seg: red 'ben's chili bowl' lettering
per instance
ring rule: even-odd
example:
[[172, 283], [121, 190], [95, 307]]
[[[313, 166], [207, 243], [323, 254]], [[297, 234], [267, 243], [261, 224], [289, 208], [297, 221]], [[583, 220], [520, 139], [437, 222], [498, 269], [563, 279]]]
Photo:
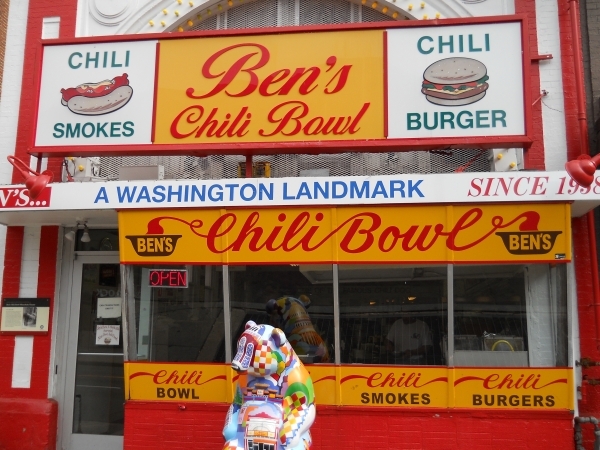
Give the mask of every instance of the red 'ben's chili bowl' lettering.
[[[333, 229], [329, 228], [329, 221], [324, 221], [324, 213], [304, 211], [279, 213], [276, 220], [262, 218], [260, 212], [254, 210], [244, 218], [233, 212], [226, 212], [211, 223], [196, 219], [189, 222], [181, 218], [169, 216], [156, 217], [148, 223], [147, 236], [160, 236], [164, 234], [163, 223], [171, 221], [186, 224], [192, 233], [205, 241], [207, 249], [214, 254], [244, 251], [291, 252], [298, 249], [307, 252], [313, 252], [324, 246], [331, 246], [332, 240], [345, 254], [360, 254], [375, 248], [384, 253], [393, 251], [422, 252], [427, 251], [439, 241], [449, 250], [460, 252], [473, 248], [500, 230], [513, 226], [523, 227], [536, 227], [540, 217], [536, 211], [527, 211], [508, 219], [498, 215], [486, 220], [482, 209], [475, 207], [465, 211], [451, 226], [445, 223], [411, 224], [409, 218], [398, 217], [397, 223], [390, 225], [385, 223], [379, 214], [369, 211], [359, 212], [342, 221]], [[132, 241], [141, 236], [126, 236]], [[134, 244], [135, 251], [141, 256], [148, 256], [139, 252]]]
[[555, 384], [567, 384], [567, 378], [559, 378], [552, 380], [542, 380], [542, 374], [521, 374], [517, 377], [513, 377], [510, 373], [503, 376], [493, 373], [484, 378], [475, 376], [467, 376], [459, 378], [453, 382], [455, 386], [468, 382], [475, 382], [486, 390], [539, 390]]
[[[352, 65], [345, 65], [334, 71], [338, 58], [332, 54], [325, 62], [327, 67], [322, 70], [319, 66], [291, 68], [279, 68], [260, 80], [257, 71], [267, 65], [271, 56], [269, 50], [263, 45], [256, 43], [241, 43], [224, 48], [211, 55], [203, 65], [201, 72], [203, 79], [218, 81], [209, 92], [197, 94], [195, 87], [190, 87], [185, 91], [188, 97], [194, 99], [203, 99], [212, 97], [224, 91], [227, 96], [234, 97], [244, 97], [253, 93], [258, 89], [259, 95], [267, 97], [276, 95], [285, 96], [291, 93], [303, 95], [308, 95], [316, 89], [322, 89], [325, 94], [334, 94], [342, 90], [345, 86], [351, 71]], [[223, 59], [232, 54], [238, 58], [225, 70], [215, 69]], [[236, 92], [229, 89], [232, 84], [238, 87]]]
[[152, 377], [152, 382], [156, 385], [165, 385], [169, 386], [176, 385], [196, 385], [198, 386], [210, 383], [217, 380], [226, 380], [226, 375], [219, 375], [206, 379], [205, 378], [202, 371], [190, 370], [186, 370], [181, 373], [177, 370], [173, 370], [169, 371], [162, 369], [153, 373], [147, 372], [136, 372], [131, 374], [128, 379], [132, 380], [141, 377]]
[[[169, 132], [174, 139], [205, 139], [212, 138], [224, 141], [230, 138], [242, 138], [251, 131], [263, 137], [277, 137], [336, 136], [351, 137], [361, 129], [361, 121], [371, 108], [371, 101], [359, 101], [347, 113], [330, 115], [318, 114], [310, 104], [311, 95], [334, 95], [342, 92], [347, 85], [353, 68], [353, 64], [342, 64], [335, 55], [315, 61], [316, 65], [299, 67], [270, 67], [271, 53], [267, 47], [259, 43], [247, 42], [228, 46], [217, 51], [205, 60], [200, 71], [199, 85], [187, 87], [184, 95], [195, 102], [179, 111], [172, 119]], [[268, 124], [252, 130], [253, 112], [251, 95], [274, 99], [269, 111], [263, 119]], [[232, 109], [219, 105], [215, 106], [214, 101], [218, 96], [244, 99], [242, 103]], [[346, 89], [346, 94], [353, 94]]]
[[200, 381], [202, 377], [202, 371], [193, 371], [189, 372], [186, 370], [183, 374], [179, 374], [177, 370], [169, 372], [165, 370], [159, 370], [154, 374], [153, 379], [154, 384], [172, 384], [176, 385], [191, 384], [201, 385]]

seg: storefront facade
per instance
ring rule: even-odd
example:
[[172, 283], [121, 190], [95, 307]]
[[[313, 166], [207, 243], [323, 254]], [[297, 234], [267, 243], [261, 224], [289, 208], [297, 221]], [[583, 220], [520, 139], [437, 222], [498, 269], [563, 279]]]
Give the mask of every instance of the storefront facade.
[[[3, 287], [2, 338], [7, 347], [2, 400], [9, 424], [21, 424], [35, 417], [37, 431], [24, 431], [34, 448], [109, 449], [222, 447], [221, 430], [238, 375], [230, 368], [238, 336], [248, 320], [282, 327], [311, 374], [316, 393], [317, 417], [313, 430], [314, 448], [499, 448], [573, 448], [573, 419], [595, 394], [583, 389], [577, 362], [595, 333], [578, 331], [595, 313], [588, 305], [590, 270], [585, 214], [600, 203], [599, 187], [581, 188], [560, 167], [576, 153], [577, 141], [564, 126], [574, 119], [567, 99], [561, 123], [541, 106], [556, 105], [537, 93], [557, 80], [540, 65], [544, 58], [534, 36], [541, 17], [553, 17], [557, 34], [564, 14], [527, 1], [492, 6], [470, 2], [341, 4], [348, 6], [348, 22], [394, 20], [398, 22], [281, 29], [278, 25], [313, 25], [311, 4], [278, 2], [272, 16], [262, 12], [268, 1], [241, 6], [232, 2], [197, 5], [180, 1], [136, 8], [131, 4], [112, 16], [91, 3], [80, 3], [60, 40], [31, 43], [31, 58], [25, 62], [24, 86], [35, 86], [32, 107], [21, 101], [18, 158], [27, 152], [45, 157], [50, 170], [70, 176], [90, 170], [87, 181], [51, 183], [34, 199], [17, 182], [1, 188], [0, 221], [8, 225]], [[127, 167], [127, 157], [170, 158], [183, 179], [98, 180], [94, 171], [112, 158]], [[322, 152], [340, 157], [347, 152], [358, 155], [346, 177], [310, 165], [292, 175], [271, 175], [287, 155], [319, 158]], [[466, 161], [427, 173], [400, 167], [426, 153], [448, 159], [465, 147], [476, 149]], [[458, 84], [444, 81], [444, 60], [474, 74]], [[209, 159], [214, 155], [241, 156], [234, 177]], [[562, 70], [565, 91], [571, 81], [564, 69], [570, 53], [548, 39]], [[241, 25], [253, 7], [271, 28], [251, 30]], [[17, 425], [6, 428], [6, 448], [23, 448]], [[369, 173], [368, 163], [384, 154], [390, 172]], [[495, 171], [468, 171], [481, 155]], [[329, 4], [316, 23], [330, 23], [327, 13], [344, 15]], [[134, 36], [82, 38], [89, 34], [116, 34], [109, 27]], [[47, 14], [31, 3], [29, 20]], [[187, 33], [205, 27], [225, 31]], [[263, 178], [243, 177], [259, 169]], [[104, 159], [89, 165], [83, 157]]]

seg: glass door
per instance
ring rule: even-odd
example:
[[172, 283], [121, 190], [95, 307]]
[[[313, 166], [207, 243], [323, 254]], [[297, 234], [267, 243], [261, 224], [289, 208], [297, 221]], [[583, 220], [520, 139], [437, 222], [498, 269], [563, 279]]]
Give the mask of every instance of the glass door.
[[120, 270], [117, 256], [80, 256], [74, 263], [74, 268], [68, 338], [66, 381], [63, 421], [64, 441], [68, 450], [85, 450], [90, 449], [119, 450], [123, 449], [124, 399], [123, 340]]

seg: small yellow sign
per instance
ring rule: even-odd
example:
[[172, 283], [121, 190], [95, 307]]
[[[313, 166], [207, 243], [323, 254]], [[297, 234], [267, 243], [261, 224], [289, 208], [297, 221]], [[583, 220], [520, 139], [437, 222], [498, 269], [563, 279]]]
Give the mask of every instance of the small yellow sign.
[[543, 369], [514, 369], [504, 369], [500, 368], [486, 369], [457, 368], [453, 371], [454, 401], [454, 406], [466, 408], [481, 408], [526, 409], [532, 408], [545, 409], [574, 409], [572, 369], [567, 368]]
[[229, 264], [273, 263], [335, 263], [376, 262], [381, 263], [506, 262], [567, 261], [571, 259], [570, 212], [568, 204], [536, 204], [504, 205], [485, 205], [437, 206], [359, 206], [332, 208], [315, 207], [280, 209], [249, 209], [223, 210], [207, 209], [155, 211], [120, 211], [119, 215], [121, 262], [128, 263]]
[[[169, 40], [160, 40], [160, 49], [154, 142], [161, 144], [311, 141], [384, 139], [383, 44], [384, 30], [361, 30], [332, 33], [296, 33]], [[311, 51], [292, 51], [299, 48]]]
[[[572, 410], [574, 405], [573, 390], [573, 370], [569, 368], [466, 368], [347, 365], [307, 365], [314, 386], [317, 405], [363, 406], [371, 407], [507, 409]], [[227, 403], [232, 401], [237, 375], [227, 364], [205, 364], [133, 363], [125, 363], [128, 400], [178, 401]]]
[[230, 402], [233, 398], [232, 379], [235, 375], [230, 366], [223, 364], [195, 364], [191, 363], [183, 364], [148, 363], [126, 362], [125, 366], [126, 386], [126, 398], [140, 400], [187, 401], [198, 402]]

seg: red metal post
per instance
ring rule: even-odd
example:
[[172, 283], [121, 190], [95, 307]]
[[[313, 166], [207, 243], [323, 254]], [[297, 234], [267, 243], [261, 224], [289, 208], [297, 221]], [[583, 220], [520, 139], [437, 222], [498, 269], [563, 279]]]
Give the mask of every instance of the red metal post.
[[253, 176], [253, 159], [252, 155], [247, 155], [245, 164], [246, 166], [246, 178], [252, 178]]
[[[578, 0], [568, 0], [570, 8], [570, 15], [572, 38], [574, 71], [576, 88], [577, 102], [577, 115], [579, 126], [581, 154], [589, 154], [589, 144], [587, 120], [586, 101], [582, 65], [583, 57], [581, 47], [581, 33], [579, 19], [579, 4]], [[600, 349], [600, 283], [598, 270], [598, 266], [594, 215], [592, 210], [587, 215], [587, 221], [593, 293], [594, 299], [594, 308], [596, 324], [596, 333], [597, 345]]]

